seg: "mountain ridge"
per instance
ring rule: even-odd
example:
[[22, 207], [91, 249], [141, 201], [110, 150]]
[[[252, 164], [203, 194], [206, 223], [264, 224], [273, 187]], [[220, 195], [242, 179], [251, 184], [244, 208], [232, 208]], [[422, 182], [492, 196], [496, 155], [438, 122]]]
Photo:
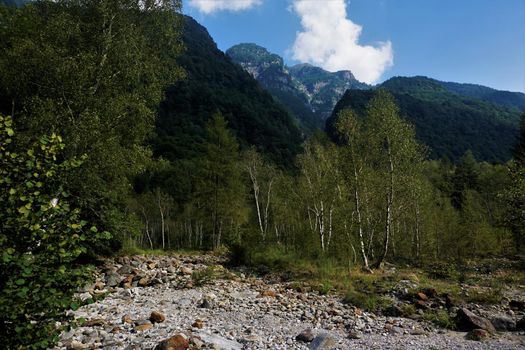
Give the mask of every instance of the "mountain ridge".
[[[450, 91], [437, 80], [420, 76], [414, 77], [393, 77], [374, 87], [385, 89], [393, 95], [399, 106], [401, 116], [414, 124], [417, 136], [419, 140], [429, 146], [431, 158], [437, 158], [446, 157], [454, 161], [459, 160], [464, 153], [470, 149], [478, 160], [497, 163], [506, 161], [511, 158], [511, 149], [518, 131], [518, 125], [520, 114], [519, 110]], [[348, 90], [338, 103], [326, 124], [327, 132], [333, 140], [337, 140], [334, 126], [338, 112], [345, 108], [352, 108], [361, 116], [365, 115], [366, 105], [374, 95], [374, 90]]]
[[293, 163], [294, 156], [299, 152], [302, 141], [301, 132], [293, 118], [253, 77], [227, 57], [217, 46], [205, 27], [189, 16], [184, 16], [183, 34], [182, 39], [186, 51], [177, 59], [186, 72], [187, 78], [166, 89], [166, 97], [160, 107], [153, 147], [156, 154], [172, 161], [193, 157], [198, 151], [205, 134], [205, 123], [217, 112], [222, 113], [243, 148], [252, 145], [280, 165], [286, 166]]
[[266, 48], [253, 43], [241, 43], [233, 46], [225, 51], [228, 56], [247, 71], [255, 78], [275, 97], [294, 114], [299, 121], [308, 129], [323, 128], [326, 119], [339, 99], [348, 88], [370, 88], [370, 86], [358, 81], [350, 71], [329, 72], [321, 68], [305, 63], [299, 64], [289, 67], [285, 65], [282, 57], [274, 53], [269, 52]]

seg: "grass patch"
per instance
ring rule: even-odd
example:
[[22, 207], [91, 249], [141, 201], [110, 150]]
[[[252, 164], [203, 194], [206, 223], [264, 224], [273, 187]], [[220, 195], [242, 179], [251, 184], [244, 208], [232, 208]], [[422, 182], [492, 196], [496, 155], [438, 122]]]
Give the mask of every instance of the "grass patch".
[[483, 291], [470, 291], [468, 295], [464, 298], [467, 302], [481, 304], [499, 304], [501, 301], [503, 296], [500, 289], [491, 289]]
[[411, 304], [403, 303], [401, 307], [402, 312], [404, 317], [407, 317], [417, 313], [417, 311], [415, 305]]
[[423, 319], [426, 319], [425, 320], [433, 323], [440, 327], [453, 330], [457, 327], [454, 321], [450, 316], [446, 310], [431, 310], [433, 311], [428, 311], [423, 314]]
[[198, 271], [194, 271], [191, 276], [193, 284], [196, 286], [202, 286], [206, 284], [211, 284], [215, 279], [219, 277], [219, 273], [213, 266], [209, 266], [204, 269]]
[[380, 295], [374, 294], [369, 294], [354, 290], [355, 289], [351, 289], [346, 292], [343, 300], [345, 303], [353, 305], [367, 311], [378, 312], [376, 311], [381, 311], [392, 305], [393, 301], [389, 298]]

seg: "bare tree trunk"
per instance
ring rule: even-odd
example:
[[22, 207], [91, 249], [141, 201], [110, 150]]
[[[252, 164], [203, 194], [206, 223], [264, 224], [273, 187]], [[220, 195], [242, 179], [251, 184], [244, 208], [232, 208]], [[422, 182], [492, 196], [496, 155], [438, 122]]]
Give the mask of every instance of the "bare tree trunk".
[[[360, 247], [361, 257], [363, 261], [364, 267], [365, 270], [370, 271], [370, 269], [367, 255], [365, 251], [363, 228], [361, 212], [361, 205], [359, 193], [358, 179], [358, 175], [357, 168], [354, 161], [354, 179], [355, 183], [354, 192], [354, 196], [358, 225], [358, 232]], [[353, 250], [355, 248], [352, 246]]]
[[332, 219], [333, 209], [334, 208], [330, 207], [329, 212], [329, 228], [328, 233], [327, 246], [326, 244], [328, 250], [329, 249], [332, 236]]
[[256, 206], [256, 210], [257, 214], [259, 227], [263, 241], [265, 240], [265, 230], [263, 227], [262, 217], [261, 212], [260, 206], [259, 199], [260, 188], [256, 177], [254, 171], [254, 170], [249, 167], [248, 169], [250, 177], [252, 183], [254, 198]]
[[269, 214], [270, 203], [271, 199], [271, 194], [273, 182], [273, 178], [269, 181], [267, 195], [267, 199], [265, 208], [264, 217], [264, 230], [265, 234], [268, 230]]
[[145, 232], [147, 237], [149, 241], [150, 247], [150, 249], [153, 249], [153, 245], [151, 237], [149, 233], [149, 222], [144, 208], [142, 208], [142, 212], [144, 217], [145, 223]]
[[165, 249], [165, 229], [164, 214], [160, 204], [160, 198], [159, 201], [159, 209], [161, 221], [161, 231], [162, 245], [162, 249]]
[[416, 201], [415, 208], [415, 243], [416, 257], [419, 261], [420, 255], [420, 212], [418, 203]]
[[319, 227], [319, 232], [321, 248], [324, 253], [325, 250], [325, 245], [324, 236], [325, 232], [324, 221], [324, 204], [322, 200], [320, 203], [320, 215], [318, 215]]
[[391, 227], [392, 217], [392, 210], [394, 198], [394, 169], [392, 157], [389, 142], [387, 139], [388, 148], [389, 170], [389, 174], [390, 180], [388, 192], [387, 197], [386, 214], [385, 223], [385, 235], [383, 245], [383, 251], [376, 265], [377, 268], [381, 268], [387, 255], [390, 242]]

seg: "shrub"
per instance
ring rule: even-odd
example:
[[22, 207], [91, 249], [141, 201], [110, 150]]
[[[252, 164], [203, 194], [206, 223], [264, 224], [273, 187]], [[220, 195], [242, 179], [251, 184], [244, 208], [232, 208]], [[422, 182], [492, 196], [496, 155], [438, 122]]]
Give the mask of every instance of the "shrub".
[[109, 237], [107, 232], [100, 233], [81, 219], [79, 210], [70, 207], [67, 202], [68, 194], [61, 189], [59, 178], [72, 168], [80, 166], [81, 161], [75, 160], [59, 162], [58, 157], [64, 146], [61, 137], [54, 134], [48, 137], [43, 137], [29, 149], [21, 151], [16, 150], [13, 140], [12, 118], [0, 116], [0, 221], [2, 225], [0, 236], [0, 339], [4, 348], [49, 348], [56, 339], [59, 328], [57, 321], [65, 320], [64, 309], [76, 306], [72, 297], [75, 290], [84, 284], [89, 275], [89, 269], [75, 264], [75, 259], [86, 250], [82, 244]]

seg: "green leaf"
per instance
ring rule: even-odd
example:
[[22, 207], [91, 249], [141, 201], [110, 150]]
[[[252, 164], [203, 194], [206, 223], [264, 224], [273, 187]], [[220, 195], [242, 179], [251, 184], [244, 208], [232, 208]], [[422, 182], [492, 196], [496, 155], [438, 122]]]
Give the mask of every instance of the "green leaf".
[[21, 298], [25, 298], [26, 297], [29, 290], [29, 288], [25, 287], [20, 289], [19, 289], [18, 293], [16, 295]]
[[17, 279], [15, 282], [15, 284], [20, 285], [24, 285], [26, 281], [24, 280], [26, 279], [19, 278], [21, 279]]

